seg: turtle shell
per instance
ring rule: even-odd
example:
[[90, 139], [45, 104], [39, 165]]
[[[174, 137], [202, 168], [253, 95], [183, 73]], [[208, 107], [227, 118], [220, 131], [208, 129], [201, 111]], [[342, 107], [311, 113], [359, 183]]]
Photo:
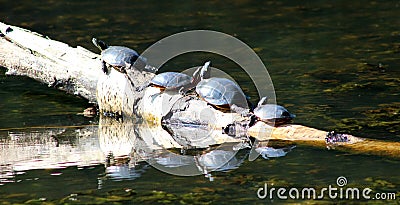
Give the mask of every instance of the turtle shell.
[[178, 88], [186, 85], [190, 83], [191, 83], [192, 79], [193, 78], [185, 74], [176, 72], [165, 72], [157, 75], [149, 82], [152, 84], [160, 87], [167, 88]]
[[133, 65], [134, 62], [138, 59], [139, 55], [137, 52], [132, 49], [122, 46], [111, 46], [101, 52], [102, 57], [103, 61], [104, 61], [114, 67], [125, 67], [128, 65]]
[[221, 78], [213, 77], [214, 78], [205, 79], [199, 82], [196, 87], [196, 91], [199, 95], [202, 98], [210, 104], [220, 106], [225, 105], [229, 105], [229, 106], [234, 104], [240, 107], [248, 107], [245, 95], [239, 86], [234, 82], [230, 80], [225, 78]]
[[287, 109], [282, 106], [274, 104], [266, 104], [258, 106], [254, 109], [254, 115], [255, 115], [262, 121], [288, 121], [292, 120], [295, 116], [296, 115], [291, 114]]

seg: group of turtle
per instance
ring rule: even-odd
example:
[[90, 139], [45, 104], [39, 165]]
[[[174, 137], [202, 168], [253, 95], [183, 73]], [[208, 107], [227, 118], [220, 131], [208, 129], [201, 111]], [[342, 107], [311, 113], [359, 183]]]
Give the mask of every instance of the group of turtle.
[[[263, 104], [267, 101], [267, 97], [263, 97], [259, 102], [256, 108], [252, 109], [246, 109], [248, 106], [247, 98], [239, 86], [233, 81], [226, 78], [214, 77], [210, 77], [210, 62], [208, 61], [194, 72], [192, 76], [183, 73], [175, 72], [167, 72], [161, 73], [153, 77], [147, 84], [136, 89], [140, 91], [149, 86], [160, 88], [161, 92], [168, 90], [175, 90], [184, 95], [194, 90], [197, 96], [218, 109], [224, 111], [232, 111], [239, 112], [250, 116], [250, 125], [254, 124], [258, 121], [262, 121], [268, 124], [272, 124], [279, 125], [284, 124], [292, 120], [295, 116], [282, 106], [274, 104]], [[92, 40], [93, 44], [101, 50], [102, 69], [105, 74], [109, 74], [109, 69], [114, 69], [125, 74], [127, 69], [144, 69], [146, 64], [146, 59], [142, 57], [135, 51], [129, 48], [122, 46], [109, 46], [102, 41], [94, 38]]]

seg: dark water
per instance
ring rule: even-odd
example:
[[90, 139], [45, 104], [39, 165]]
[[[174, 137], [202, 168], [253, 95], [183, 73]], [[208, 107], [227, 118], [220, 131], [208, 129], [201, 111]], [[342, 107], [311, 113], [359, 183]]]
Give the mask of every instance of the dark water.
[[[398, 1], [362, 1], [358, 2], [338, 1], [333, 2], [317, 1], [297, 2], [293, 1], [268, 1], [264, 2], [240, 1], [225, 2], [151, 1], [44, 1], [20, 2], [1, 1], [0, 15], [1, 21], [33, 30], [74, 46], [80, 45], [97, 52], [89, 40], [94, 36], [114, 45], [126, 45], [140, 52], [158, 40], [175, 33], [195, 29], [206, 29], [219, 31], [237, 37], [255, 50], [267, 67], [274, 84], [278, 102], [297, 115], [296, 123], [327, 130], [337, 130], [364, 137], [400, 142], [400, 27], [400, 5]], [[228, 172], [215, 172], [213, 182], [204, 176], [190, 177], [179, 177], [163, 173], [142, 163], [134, 168], [139, 174], [129, 180], [113, 178], [102, 163], [82, 166], [74, 164], [63, 169], [52, 168], [17, 172], [2, 181], [0, 188], [0, 201], [7, 203], [38, 203], [42, 200], [58, 203], [98, 203], [103, 204], [136, 202], [181, 203], [266, 203], [272, 200], [258, 200], [256, 192], [265, 182], [276, 187], [325, 187], [336, 184], [336, 177], [345, 176], [352, 187], [369, 187], [377, 192], [396, 192], [398, 199], [400, 189], [399, 160], [367, 155], [357, 155], [303, 146], [298, 146], [285, 157], [267, 160], [260, 157], [252, 162], [245, 160], [239, 168]], [[86, 102], [52, 89], [26, 78], [4, 75], [5, 69], [0, 70], [0, 138], [4, 143], [17, 133], [46, 132], [47, 129], [37, 127], [56, 127], [66, 129], [61, 138], [60, 145], [69, 145], [73, 148], [80, 142], [74, 133], [74, 126], [81, 127], [97, 123], [97, 119], [87, 118], [77, 114], [87, 107]], [[213, 60], [213, 65], [231, 74], [255, 102], [258, 98], [256, 91], [249, 79], [231, 62], [221, 57], [207, 54], [197, 54], [196, 58], [181, 56], [168, 63], [161, 71], [177, 70], [198, 65], [209, 59]], [[400, 203], [396, 201], [368, 201], [372, 203]], [[9, 165], [2, 167], [3, 174], [6, 169]], [[353, 204], [359, 201], [346, 201]], [[287, 201], [273, 200], [278, 203]]]

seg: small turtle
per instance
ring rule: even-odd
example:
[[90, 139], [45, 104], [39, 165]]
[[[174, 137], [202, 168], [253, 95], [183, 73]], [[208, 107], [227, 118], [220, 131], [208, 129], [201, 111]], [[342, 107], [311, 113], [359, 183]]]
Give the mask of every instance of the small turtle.
[[[184, 91], [184, 92], [193, 88], [199, 83], [201, 79], [208, 78], [210, 74], [210, 68], [209, 70], [210, 61], [208, 61], [201, 67], [200, 67], [193, 73], [193, 77], [190, 77], [190, 76], [183, 73], [173, 72], [167, 72], [161, 73], [152, 78], [149, 84], [145, 85], [145, 87], [150, 86], [152, 86], [157, 87], [161, 89], [161, 91], [168, 90], [177, 90]], [[143, 88], [138, 89], [142, 91]]]
[[196, 91], [199, 96], [207, 102], [212, 105], [223, 110], [232, 110], [232, 105], [236, 105], [236, 107], [246, 108], [248, 107], [247, 100], [245, 95], [241, 89], [236, 83], [229, 79], [216, 77], [213, 77], [208, 79], [204, 79], [199, 82], [196, 87]]
[[262, 121], [268, 124], [275, 124], [275, 126], [277, 126], [290, 122], [294, 117], [295, 119], [295, 115], [290, 113], [287, 109], [282, 106], [274, 104], [264, 104], [264, 103], [267, 99], [267, 97], [263, 97], [259, 102], [256, 107], [253, 111], [254, 114], [251, 117], [251, 119], [249, 125], [250, 126], [254, 125], [257, 121]]
[[146, 65], [146, 59], [140, 57], [138, 53], [132, 49], [122, 46], [109, 46], [104, 42], [93, 37], [92, 43], [101, 50], [102, 65], [102, 69], [104, 73], [108, 74], [109, 72], [108, 67], [112, 67], [116, 70], [122, 73], [126, 73], [126, 69], [130, 69], [133, 67], [140, 70], [144, 69]]

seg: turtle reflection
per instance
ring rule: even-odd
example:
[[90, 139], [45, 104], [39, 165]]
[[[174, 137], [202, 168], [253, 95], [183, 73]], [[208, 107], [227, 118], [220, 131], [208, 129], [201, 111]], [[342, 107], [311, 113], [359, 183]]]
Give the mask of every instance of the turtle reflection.
[[[144, 162], [163, 172], [181, 176], [188, 176], [203, 175], [213, 181], [212, 172], [227, 172], [239, 168], [248, 156], [250, 151], [251, 145], [249, 140], [238, 140], [235, 142], [224, 143], [217, 146], [205, 146], [205, 144], [197, 143], [198, 147], [189, 147], [185, 146], [187, 140], [205, 133], [214, 133], [202, 127], [194, 127], [190, 129], [173, 136], [160, 126], [151, 127], [139, 124], [130, 124], [118, 122], [110, 126], [110, 122], [105, 126], [100, 126], [99, 130], [100, 146], [109, 156], [106, 174], [111, 178], [116, 179], [134, 179], [141, 176], [147, 168], [143, 163]], [[275, 149], [264, 144], [256, 149], [264, 158], [285, 156], [293, 147]], [[180, 141], [177, 138], [186, 139]], [[116, 159], [124, 159], [119, 161]], [[163, 140], [159, 138], [168, 139]]]

